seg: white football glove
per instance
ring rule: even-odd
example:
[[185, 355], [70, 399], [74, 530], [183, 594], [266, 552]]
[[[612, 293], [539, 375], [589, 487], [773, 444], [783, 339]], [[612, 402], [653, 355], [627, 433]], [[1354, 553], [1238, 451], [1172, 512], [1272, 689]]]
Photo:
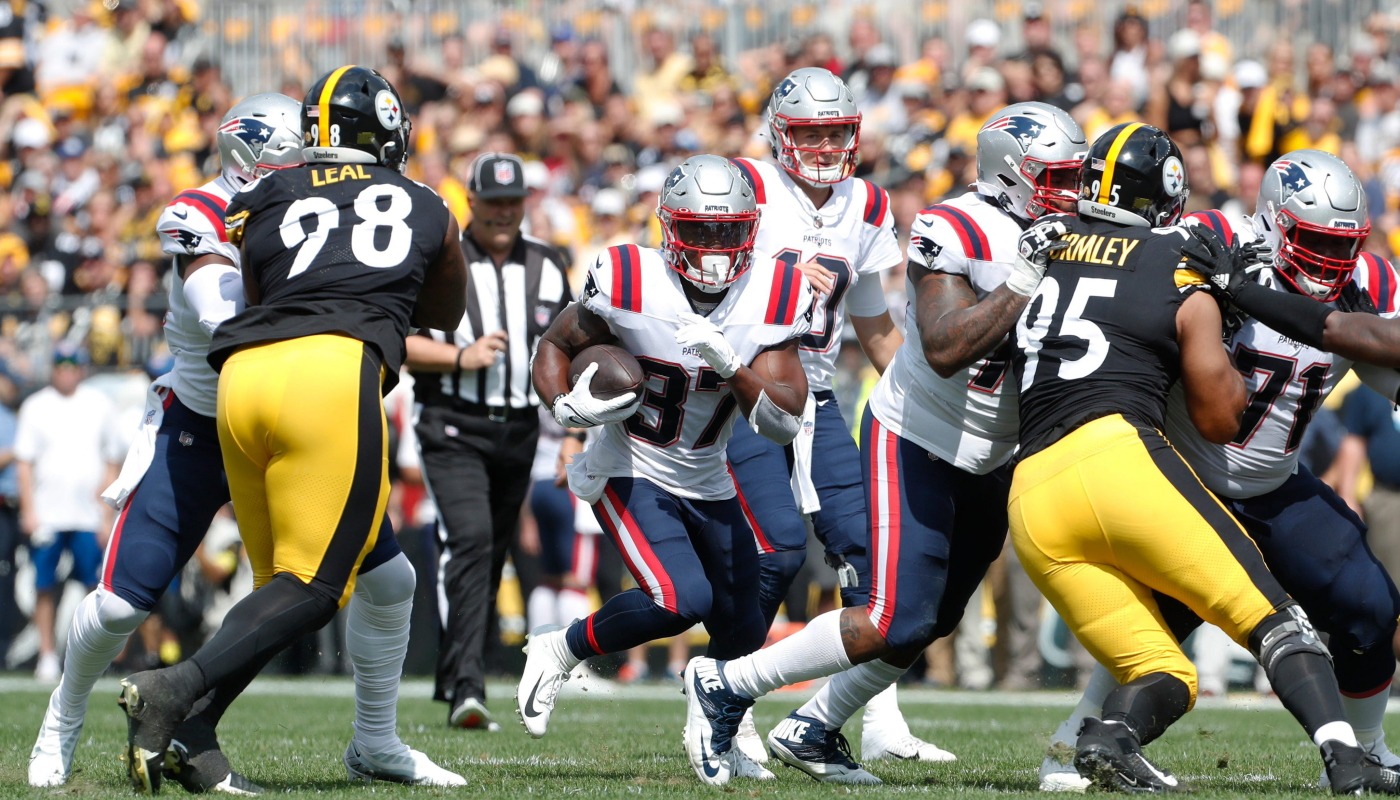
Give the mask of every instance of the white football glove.
[[615, 398], [606, 400], [594, 397], [590, 389], [591, 379], [599, 367], [596, 362], [589, 365], [580, 375], [571, 391], [558, 397], [553, 404], [552, 413], [556, 421], [565, 428], [586, 428], [623, 421], [633, 415], [639, 406], [636, 392], [628, 392]]
[[1066, 242], [1059, 241], [1068, 231], [1067, 226], [1058, 220], [1034, 225], [1022, 233], [1018, 241], [1018, 254], [1006, 283], [1007, 289], [1028, 298], [1034, 293], [1047, 268], [1051, 255], [1056, 251], [1068, 246]]
[[731, 378], [742, 365], [740, 358], [718, 327], [707, 319], [697, 314], [683, 312], [678, 317], [684, 324], [675, 335], [676, 342], [683, 347], [695, 347], [704, 361], [725, 379]]

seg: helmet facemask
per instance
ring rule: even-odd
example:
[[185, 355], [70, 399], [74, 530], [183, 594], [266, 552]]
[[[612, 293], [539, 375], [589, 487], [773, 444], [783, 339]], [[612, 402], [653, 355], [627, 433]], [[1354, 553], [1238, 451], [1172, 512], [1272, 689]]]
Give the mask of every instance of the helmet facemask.
[[705, 293], [720, 293], [752, 266], [752, 253], [758, 227], [758, 210], [735, 213], [698, 213], [683, 209], [672, 209], [663, 206], [657, 211], [664, 236], [663, 253], [668, 265]]
[[[770, 121], [770, 127], [776, 143], [775, 147], [780, 165], [793, 176], [814, 185], [826, 185], [838, 183], [850, 177], [859, 163], [859, 136], [861, 115], [812, 119], [798, 119], [776, 114]], [[828, 139], [822, 146], [805, 146], [797, 144], [800, 128], [847, 126], [848, 131], [839, 144]]]
[[1279, 209], [1273, 217], [1281, 235], [1274, 262], [1277, 272], [1298, 291], [1324, 302], [1335, 300], [1350, 279], [1358, 261], [1361, 248], [1370, 232], [1369, 223], [1358, 228], [1322, 226], [1304, 221], [1286, 209]]
[[1024, 209], [1026, 218], [1034, 220], [1045, 214], [1074, 213], [1080, 192], [1080, 172], [1082, 161], [1078, 159], [1047, 161], [1028, 156], [1023, 160], [1017, 171], [1027, 179], [1032, 188], [1032, 193]]

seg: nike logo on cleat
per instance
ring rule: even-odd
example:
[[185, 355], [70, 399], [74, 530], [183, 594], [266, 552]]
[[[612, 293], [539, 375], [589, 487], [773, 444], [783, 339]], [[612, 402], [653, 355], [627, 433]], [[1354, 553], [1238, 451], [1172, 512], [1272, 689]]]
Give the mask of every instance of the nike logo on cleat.
[[708, 754], [705, 754], [702, 758], [702, 769], [706, 776], [712, 778], [717, 777], [721, 770], [716, 762], [713, 766], [712, 761], [718, 762]]
[[700, 683], [704, 692], [709, 693], [723, 688], [723, 681], [719, 674], [718, 665], [714, 662], [705, 662], [696, 666], [696, 676]]
[[540, 685], [537, 683], [532, 689], [528, 697], [522, 713], [527, 717], [533, 718], [541, 715], [544, 712], [536, 708], [535, 703], [536, 694]]
[[791, 718], [785, 718], [775, 728], [772, 735], [778, 738], [799, 742], [804, 739], [811, 724]]

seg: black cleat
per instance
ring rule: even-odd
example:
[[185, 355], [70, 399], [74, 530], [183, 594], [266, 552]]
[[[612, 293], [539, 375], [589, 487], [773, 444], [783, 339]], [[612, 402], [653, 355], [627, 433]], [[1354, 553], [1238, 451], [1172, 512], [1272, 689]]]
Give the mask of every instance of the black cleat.
[[1321, 744], [1320, 749], [1333, 794], [1361, 795], [1367, 793], [1394, 795], [1400, 794], [1400, 772], [1382, 765], [1380, 761], [1360, 747], [1349, 746], [1330, 740]]
[[1103, 790], [1133, 793], [1162, 793], [1183, 791], [1175, 776], [1151, 764], [1145, 757], [1133, 731], [1125, 723], [1086, 718], [1080, 731], [1074, 763], [1076, 769], [1081, 776]]
[[176, 730], [164, 763], [164, 778], [178, 783], [189, 793], [211, 792], [247, 796], [262, 794], [264, 789], [233, 770], [226, 756], [222, 753], [214, 729], [201, 717], [195, 716], [188, 719]]
[[164, 670], [136, 673], [121, 681], [121, 691], [118, 702], [128, 717], [127, 769], [131, 785], [140, 794], [158, 794], [161, 786], [166, 756], [174, 732], [188, 711], [190, 703], [175, 689], [169, 677]]

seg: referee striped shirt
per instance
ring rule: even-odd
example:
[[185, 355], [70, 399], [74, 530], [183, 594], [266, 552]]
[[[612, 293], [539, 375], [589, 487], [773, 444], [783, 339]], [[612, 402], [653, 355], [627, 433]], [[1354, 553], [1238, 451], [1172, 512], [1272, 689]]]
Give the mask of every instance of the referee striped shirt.
[[415, 373], [416, 401], [429, 405], [454, 399], [480, 405], [521, 409], [540, 404], [531, 384], [529, 361], [537, 340], [572, 299], [567, 280], [565, 260], [555, 246], [521, 233], [508, 257], [500, 266], [467, 234], [460, 241], [468, 268], [467, 309], [456, 332], [426, 331], [432, 338], [466, 348], [482, 335], [503, 329], [507, 334], [507, 351], [498, 355], [493, 365], [480, 369], [441, 373]]

